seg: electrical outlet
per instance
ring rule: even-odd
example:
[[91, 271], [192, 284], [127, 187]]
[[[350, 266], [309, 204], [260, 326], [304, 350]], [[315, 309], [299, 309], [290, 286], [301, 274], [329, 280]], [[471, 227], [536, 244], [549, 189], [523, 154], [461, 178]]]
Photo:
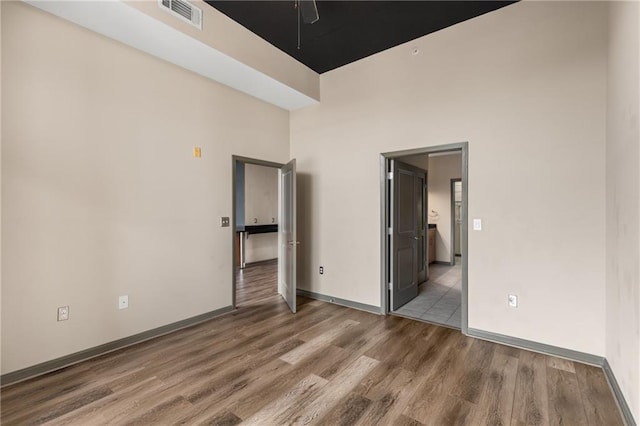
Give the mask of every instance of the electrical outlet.
[[220, 226], [223, 227], [229, 227], [230, 225], [230, 218], [228, 217], [221, 217]]
[[118, 305], [119, 309], [125, 309], [129, 307], [129, 302], [128, 295], [122, 295], [124, 296], [119, 296], [119, 300]]
[[69, 306], [58, 307], [58, 314], [57, 321], [65, 321], [69, 319]]
[[473, 230], [476, 231], [481, 231], [482, 229], [482, 219], [476, 218], [477, 219], [473, 219]]
[[515, 308], [518, 307], [518, 296], [516, 295], [508, 295], [508, 305]]
[[320, 275], [324, 274], [324, 270], [323, 266], [320, 266], [319, 269], [319, 274], [322, 274]]

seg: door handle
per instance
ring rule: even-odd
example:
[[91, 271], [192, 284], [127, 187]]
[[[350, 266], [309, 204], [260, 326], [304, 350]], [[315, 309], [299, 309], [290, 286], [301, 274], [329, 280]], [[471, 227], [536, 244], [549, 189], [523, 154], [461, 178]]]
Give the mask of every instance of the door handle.
[[300, 242], [298, 241], [294, 241], [291, 240], [287, 242], [291, 245], [294, 246], [300, 245]]
[[416, 236], [413, 237], [414, 240], [418, 240], [419, 238]]

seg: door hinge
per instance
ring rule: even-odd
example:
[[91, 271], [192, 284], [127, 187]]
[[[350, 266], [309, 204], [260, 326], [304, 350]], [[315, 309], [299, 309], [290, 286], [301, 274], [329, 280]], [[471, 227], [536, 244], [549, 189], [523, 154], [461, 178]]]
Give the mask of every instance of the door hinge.
[[388, 172], [387, 174], [387, 178], [388, 180], [392, 180], [393, 178], [393, 172]]
[[388, 230], [388, 235], [392, 235], [393, 233], [393, 228], [389, 227]]
[[389, 282], [387, 288], [388, 290], [392, 290], [392, 284], [393, 283]]

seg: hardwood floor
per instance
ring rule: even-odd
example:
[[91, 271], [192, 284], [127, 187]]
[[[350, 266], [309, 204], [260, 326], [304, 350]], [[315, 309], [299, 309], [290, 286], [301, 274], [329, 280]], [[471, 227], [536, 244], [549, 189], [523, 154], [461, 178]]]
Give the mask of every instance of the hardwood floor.
[[240, 307], [258, 304], [270, 303], [274, 303], [274, 298], [279, 298], [277, 291], [277, 259], [274, 259], [248, 265], [245, 269], [236, 269], [236, 306]]
[[384, 317], [300, 297], [298, 314], [292, 315], [276, 292], [274, 261], [247, 268], [238, 276], [237, 311], [198, 325], [27, 381], [1, 389], [1, 424], [75, 424], [80, 425], [119, 424], [183, 424], [252, 425], [305, 424], [336, 425], [484, 425], [619, 425], [623, 423], [601, 369], [462, 336], [457, 330], [397, 317]]

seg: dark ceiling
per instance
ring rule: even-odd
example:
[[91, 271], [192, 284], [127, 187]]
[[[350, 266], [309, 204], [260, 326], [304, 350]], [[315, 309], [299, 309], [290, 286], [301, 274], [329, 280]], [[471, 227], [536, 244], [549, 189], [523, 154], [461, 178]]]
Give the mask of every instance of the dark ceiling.
[[312, 24], [301, 23], [301, 48], [297, 49], [297, 11], [294, 0], [282, 1], [208, 0], [207, 3], [278, 48], [320, 74], [373, 54], [469, 19], [514, 3], [514, 1], [351, 1], [317, 1], [319, 20]]

